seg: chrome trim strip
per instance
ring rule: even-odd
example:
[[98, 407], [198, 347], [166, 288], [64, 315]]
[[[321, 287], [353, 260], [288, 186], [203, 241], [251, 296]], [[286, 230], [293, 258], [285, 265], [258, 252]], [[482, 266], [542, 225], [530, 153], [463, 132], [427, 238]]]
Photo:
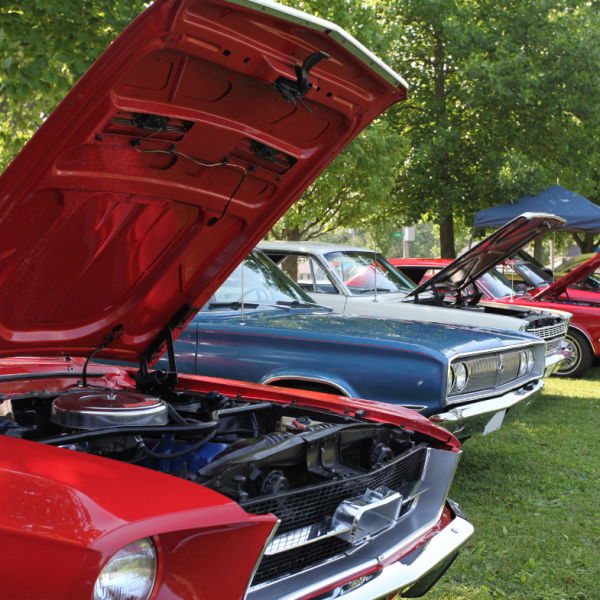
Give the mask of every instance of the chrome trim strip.
[[510, 345], [498, 347], [494, 349], [473, 351], [474, 352], [467, 352], [463, 353], [457, 351], [453, 356], [449, 357], [449, 361], [453, 361], [458, 357], [462, 358], [470, 356], [489, 355], [496, 353], [503, 353], [510, 350], [517, 349], [525, 349], [534, 345], [544, 344], [545, 348], [545, 341], [540, 338], [538, 339], [534, 338], [526, 342]]
[[281, 521], [278, 519], [273, 528], [266, 541], [260, 554], [259, 555], [254, 567], [250, 576], [244, 593], [243, 600], [246, 600], [252, 584], [253, 579], [258, 569], [267, 549], [273, 540], [280, 525]]
[[249, 8], [257, 12], [262, 12], [317, 31], [326, 33], [350, 52], [370, 69], [395, 87], [403, 86], [408, 89], [408, 85], [401, 76], [400, 76], [369, 50], [339, 26], [330, 22], [269, 0], [228, 0], [228, 2]]
[[446, 489], [443, 495], [443, 501], [440, 506], [439, 510], [434, 518], [428, 523], [413, 533], [410, 537], [403, 540], [398, 544], [383, 553], [378, 557], [378, 561], [382, 562], [391, 556], [400, 552], [402, 548], [410, 544], [417, 539], [432, 526], [432, 524], [438, 521], [441, 517], [451, 486], [457, 470], [458, 465], [462, 456], [462, 451], [458, 451], [456, 454], [456, 460], [454, 464], [454, 467], [447, 483]]
[[331, 386], [342, 392], [342, 395], [349, 397], [353, 397], [350, 392], [340, 385], [324, 378], [300, 376], [291, 374], [293, 375], [281, 375], [268, 378], [260, 382], [263, 385], [269, 385], [276, 381], [287, 380], [295, 380], [326, 384]]

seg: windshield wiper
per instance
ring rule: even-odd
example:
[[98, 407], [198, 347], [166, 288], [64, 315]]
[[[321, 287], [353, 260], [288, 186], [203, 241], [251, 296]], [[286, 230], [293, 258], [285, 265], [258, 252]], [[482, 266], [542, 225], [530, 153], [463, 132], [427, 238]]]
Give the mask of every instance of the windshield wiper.
[[[243, 303], [236, 301], [234, 302], [216, 302], [208, 304], [209, 309], [229, 308], [236, 309], [240, 309]], [[259, 304], [257, 303], [244, 302], [244, 306], [251, 309], [258, 308]]]
[[294, 308], [319, 308], [320, 305], [313, 303], [304, 302], [296, 300], [292, 301], [276, 301], [276, 305], [287, 306]]
[[376, 287], [378, 288], [367, 288], [360, 291], [360, 295], [361, 294], [369, 292], [373, 292], [376, 290], [375, 289], [379, 292], [390, 292], [391, 290], [386, 288], [382, 288]]

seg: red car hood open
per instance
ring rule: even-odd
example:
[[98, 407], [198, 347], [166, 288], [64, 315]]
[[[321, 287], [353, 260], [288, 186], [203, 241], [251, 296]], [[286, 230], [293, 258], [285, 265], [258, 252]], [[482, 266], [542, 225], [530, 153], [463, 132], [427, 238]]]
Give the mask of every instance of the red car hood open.
[[544, 297], [553, 298], [557, 298], [566, 291], [568, 287], [574, 285], [583, 279], [595, 272], [600, 265], [600, 252], [586, 262], [580, 265], [564, 276], [547, 287], [538, 292], [533, 299], [540, 299]]
[[476, 280], [527, 244], [541, 233], [551, 228], [562, 226], [566, 221], [559, 217], [544, 213], [526, 213], [512, 220], [469, 250], [410, 292], [409, 296], [423, 293], [428, 287], [442, 285], [448, 287], [458, 294], [470, 285], [474, 284]]
[[[337, 26], [265, 0], [206, 1], [190, 0], [158, 0], [127, 28], [88, 71], [1, 177], [0, 260], [0, 355], [88, 355], [116, 328], [119, 336], [99, 356], [131, 361], [146, 357], [151, 364], [165, 348], [160, 333], [171, 327], [176, 335], [295, 200], [352, 139], [385, 109], [407, 96], [403, 80]], [[318, 51], [330, 57], [308, 61], [302, 73], [301, 63]]]

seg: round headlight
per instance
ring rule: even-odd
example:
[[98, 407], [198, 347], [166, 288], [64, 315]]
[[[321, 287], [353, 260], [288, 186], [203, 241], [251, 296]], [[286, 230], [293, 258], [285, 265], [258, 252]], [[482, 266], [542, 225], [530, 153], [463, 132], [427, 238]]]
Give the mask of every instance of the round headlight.
[[534, 353], [532, 349], [528, 349], [527, 352], [527, 373], [531, 372], [534, 366], [535, 362], [535, 357]]
[[467, 385], [468, 379], [468, 371], [466, 365], [463, 363], [459, 363], [454, 369], [455, 373], [456, 387], [458, 391], [463, 391]]
[[450, 394], [454, 386], [454, 373], [452, 368], [451, 367], [448, 371], [447, 382], [447, 394]]
[[94, 586], [93, 600], [148, 600], [152, 592], [156, 578], [157, 564], [156, 549], [151, 539], [145, 538], [128, 545], [116, 553], [108, 562], [102, 570]]
[[526, 374], [527, 370], [527, 354], [525, 351], [521, 351], [520, 354], [520, 361], [518, 375], [520, 377]]

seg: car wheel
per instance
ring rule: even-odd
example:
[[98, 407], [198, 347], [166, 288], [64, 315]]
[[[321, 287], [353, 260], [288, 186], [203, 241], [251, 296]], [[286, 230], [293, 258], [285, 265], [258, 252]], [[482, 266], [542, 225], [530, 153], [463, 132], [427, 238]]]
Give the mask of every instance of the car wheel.
[[568, 344], [567, 348], [572, 352], [571, 356], [564, 361], [562, 366], [555, 374], [559, 376], [577, 378], [584, 375], [590, 368], [592, 364], [594, 356], [587, 338], [580, 332], [576, 330], [569, 329], [564, 339]]

